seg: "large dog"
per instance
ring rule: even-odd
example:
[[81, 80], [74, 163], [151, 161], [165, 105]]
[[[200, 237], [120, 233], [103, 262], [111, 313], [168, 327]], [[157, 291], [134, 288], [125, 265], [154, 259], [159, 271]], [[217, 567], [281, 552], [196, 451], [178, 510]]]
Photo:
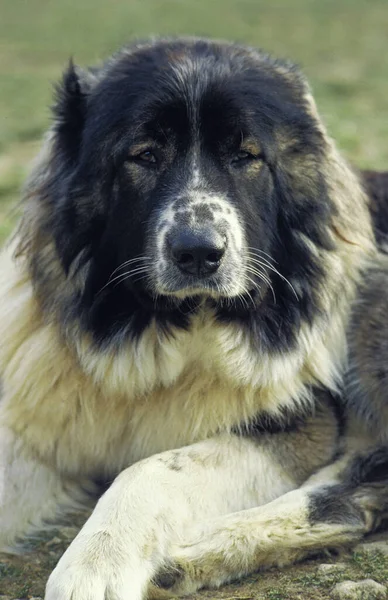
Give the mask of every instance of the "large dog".
[[388, 514], [388, 337], [387, 314], [388, 258], [377, 251], [366, 197], [358, 178], [338, 153], [319, 117], [307, 83], [296, 68], [251, 48], [197, 39], [151, 41], [125, 48], [99, 69], [82, 70], [70, 65], [58, 90], [54, 123], [26, 186], [23, 220], [1, 257], [0, 370], [1, 375], [0, 544], [4, 550], [47, 520], [81, 503], [97, 479], [114, 480], [48, 580], [47, 600], [140, 599], [162, 587], [180, 595], [223, 583], [263, 567], [288, 564], [319, 550], [349, 545], [377, 527]]

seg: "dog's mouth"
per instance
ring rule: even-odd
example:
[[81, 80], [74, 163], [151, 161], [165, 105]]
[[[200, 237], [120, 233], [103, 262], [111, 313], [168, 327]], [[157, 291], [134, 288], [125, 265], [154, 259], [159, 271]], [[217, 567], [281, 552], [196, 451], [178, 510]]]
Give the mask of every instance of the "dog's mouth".
[[258, 291], [260, 286], [256, 284], [249, 278], [247, 279], [244, 266], [236, 261], [232, 260], [225, 260], [214, 273], [205, 275], [184, 274], [171, 264], [166, 264], [163, 269], [153, 273], [149, 278], [149, 288], [155, 296], [164, 296], [181, 300], [193, 297], [198, 297], [209, 298], [217, 301], [232, 300], [238, 297], [250, 297]]
[[228, 290], [220, 291], [219, 287], [212, 287], [209, 283], [208, 287], [200, 286], [183, 288], [175, 291], [165, 290], [152, 296], [153, 309], [160, 310], [166, 312], [177, 310], [182, 314], [194, 315], [200, 307], [204, 308], [207, 307], [227, 314], [231, 313], [236, 314], [245, 315], [252, 310], [256, 310], [263, 301], [265, 295], [262, 290], [257, 287], [251, 288], [241, 293], [235, 294], [228, 293]]
[[172, 297], [179, 299], [185, 299], [191, 297], [203, 296], [212, 298], [216, 300], [219, 299], [232, 297], [236, 294], [231, 293], [229, 286], [225, 285], [215, 278], [207, 278], [202, 279], [194, 277], [190, 280], [170, 282], [163, 283], [163, 281], [159, 282], [155, 289], [157, 295]]

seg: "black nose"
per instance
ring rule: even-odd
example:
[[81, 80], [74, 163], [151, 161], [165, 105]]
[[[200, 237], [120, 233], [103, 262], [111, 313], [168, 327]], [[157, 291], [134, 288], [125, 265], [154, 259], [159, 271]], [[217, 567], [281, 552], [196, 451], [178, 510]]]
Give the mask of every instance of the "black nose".
[[216, 272], [220, 265], [221, 261], [226, 249], [226, 242], [223, 236], [214, 231], [181, 231], [171, 236], [170, 243], [172, 257], [175, 263], [182, 273], [200, 276], [205, 276]]

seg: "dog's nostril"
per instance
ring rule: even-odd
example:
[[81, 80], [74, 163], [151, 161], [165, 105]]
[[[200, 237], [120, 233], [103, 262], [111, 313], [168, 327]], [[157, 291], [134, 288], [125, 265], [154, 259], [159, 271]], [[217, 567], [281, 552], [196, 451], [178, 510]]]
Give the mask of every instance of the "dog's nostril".
[[194, 259], [194, 256], [191, 254], [186, 252], [182, 253], [176, 252], [178, 253], [173, 253], [174, 257], [175, 257], [177, 262], [181, 265], [187, 265], [191, 263]]
[[225, 250], [220, 250], [212, 252], [206, 257], [206, 259], [207, 261], [211, 263], [217, 263], [221, 260]]

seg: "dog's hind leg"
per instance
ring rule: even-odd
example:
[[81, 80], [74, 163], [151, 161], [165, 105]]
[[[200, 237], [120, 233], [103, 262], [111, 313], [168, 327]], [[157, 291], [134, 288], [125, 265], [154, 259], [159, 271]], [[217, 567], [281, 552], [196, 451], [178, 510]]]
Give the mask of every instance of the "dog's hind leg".
[[198, 533], [197, 537], [176, 547], [173, 553], [174, 557], [168, 569], [161, 574], [160, 581], [167, 581], [169, 592], [180, 595], [191, 593], [203, 587], [215, 587], [262, 568], [290, 564], [325, 549], [339, 549], [355, 542], [376, 527], [388, 516], [388, 447], [384, 446], [358, 455], [346, 456], [317, 473], [300, 488], [290, 492], [264, 506], [239, 512], [218, 518]]
[[17, 552], [21, 548], [19, 544], [30, 534], [35, 533], [46, 526], [50, 522], [70, 510], [86, 504], [88, 493], [87, 487], [76, 481], [62, 478], [50, 468], [40, 463], [21, 443], [9, 430], [3, 427], [0, 431], [0, 551], [7, 552]]

